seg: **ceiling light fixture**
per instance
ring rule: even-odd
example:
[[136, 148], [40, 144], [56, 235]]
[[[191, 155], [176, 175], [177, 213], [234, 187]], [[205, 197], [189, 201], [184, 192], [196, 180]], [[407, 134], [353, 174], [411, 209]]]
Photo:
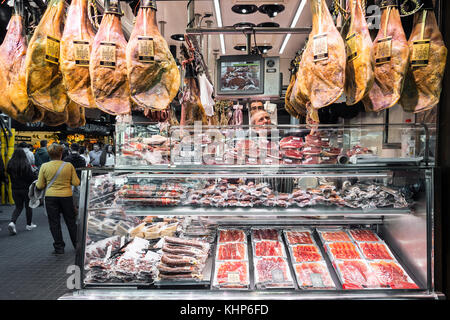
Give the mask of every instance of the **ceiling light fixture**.
[[277, 28], [281, 26], [277, 23], [273, 22], [263, 22], [265, 23], [261, 23], [256, 26], [259, 27], [273, 27]]
[[263, 4], [265, 5], [261, 5], [258, 9], [259, 12], [266, 14], [271, 18], [273, 18], [277, 16], [280, 12], [284, 11], [285, 8], [284, 5], [278, 4]]
[[[219, 0], [214, 0], [214, 5], [216, 16], [217, 24], [220, 29], [223, 26], [222, 21], [220, 5]], [[225, 55], [225, 45], [224, 36], [223, 34], [219, 34], [221, 49], [223, 55]]]
[[254, 23], [246, 22], [240, 22], [233, 25], [236, 28], [248, 28], [255, 27], [255, 24]]
[[[304, 8], [306, 4], [307, 0], [301, 0], [298, 7], [295, 15], [291, 23], [290, 28], [294, 28], [295, 27]], [[291, 34], [287, 34], [284, 39], [279, 52], [280, 56], [284, 51], [286, 46], [291, 36]]]
[[184, 41], [185, 39], [184, 40], [184, 35], [182, 34], [174, 34], [169, 37], [172, 39], [178, 41]]
[[238, 14], [251, 14], [257, 11], [258, 9], [259, 8], [255, 5], [250, 5], [242, 4], [240, 5], [236, 5], [232, 6], [232, 11]]
[[263, 53], [267, 53], [267, 51], [268, 51], [273, 48], [271, 47], [273, 46], [267, 45], [261, 45], [259, 46], [258, 47], [259, 51]]
[[234, 46], [234, 49], [238, 51], [244, 51], [246, 50], [246, 46], [244, 45], [238, 45]]

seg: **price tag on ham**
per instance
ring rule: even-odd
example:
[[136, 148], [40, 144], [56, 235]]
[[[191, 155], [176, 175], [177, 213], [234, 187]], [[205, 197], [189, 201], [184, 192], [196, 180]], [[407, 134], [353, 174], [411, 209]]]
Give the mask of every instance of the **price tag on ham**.
[[107, 42], [101, 42], [100, 45], [100, 54], [101, 56], [100, 65], [104, 67], [115, 68], [116, 66], [116, 45], [115, 43]]
[[328, 48], [327, 35], [326, 33], [324, 34], [319, 34], [314, 36], [313, 39], [313, 45], [314, 61], [316, 62], [329, 59], [328, 58]]
[[144, 63], [149, 63], [154, 62], [154, 45], [153, 38], [151, 37], [139, 36], [138, 39], [138, 49], [139, 61], [143, 62]]
[[76, 40], [74, 40], [73, 43], [74, 48], [74, 52], [75, 64], [79, 66], [84, 66], [88, 67], [89, 65], [89, 52], [90, 50], [88, 41]]
[[239, 272], [228, 272], [227, 277], [228, 282], [231, 283], [239, 283], [240, 281], [240, 276]]
[[429, 61], [429, 60], [430, 39], [426, 40], [419, 40], [413, 41], [413, 47], [411, 59], [411, 66], [414, 67], [427, 66]]
[[357, 47], [358, 49], [359, 39], [359, 35], [358, 35], [355, 33], [352, 34], [346, 38], [347, 50], [347, 61], [349, 62], [355, 60], [358, 56]]
[[375, 58], [376, 65], [387, 63], [391, 61], [392, 51], [392, 37], [386, 37], [388, 38], [379, 39], [377, 43], [377, 49], [376, 53]]
[[59, 64], [60, 50], [60, 40], [49, 36], [47, 36], [46, 49], [45, 61], [55, 64]]

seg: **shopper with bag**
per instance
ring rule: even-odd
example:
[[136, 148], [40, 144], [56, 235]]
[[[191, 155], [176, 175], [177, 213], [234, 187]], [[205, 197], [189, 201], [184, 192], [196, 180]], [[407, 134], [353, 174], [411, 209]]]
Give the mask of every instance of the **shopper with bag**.
[[48, 218], [50, 230], [54, 240], [54, 254], [63, 254], [65, 246], [62, 235], [60, 219], [62, 215], [67, 226], [72, 244], [76, 249], [77, 241], [77, 235], [76, 214], [73, 202], [72, 191], [72, 186], [80, 186], [80, 181], [72, 164], [61, 161], [64, 148], [61, 145], [54, 143], [47, 148], [51, 161], [43, 164], [40, 170], [38, 180], [35, 187], [40, 190], [46, 188], [44, 196], [44, 203]]
[[25, 206], [26, 216], [26, 230], [30, 231], [38, 226], [32, 223], [32, 218], [33, 212], [29, 205], [28, 191], [29, 187], [37, 177], [37, 172], [33, 171], [26, 154], [22, 148], [17, 148], [10, 159], [7, 164], [7, 173], [9, 174], [11, 182], [12, 196], [15, 204], [15, 208], [12, 214], [11, 220], [8, 226], [8, 229], [11, 235], [17, 235], [16, 224], [17, 220]]

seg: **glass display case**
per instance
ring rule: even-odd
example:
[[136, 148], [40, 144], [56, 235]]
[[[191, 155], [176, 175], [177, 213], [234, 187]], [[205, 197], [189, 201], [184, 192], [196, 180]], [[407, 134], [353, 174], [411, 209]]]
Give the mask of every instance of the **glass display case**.
[[[338, 156], [347, 155], [349, 161], [338, 163], [295, 164], [273, 163], [262, 165], [247, 163], [254, 153], [250, 150], [258, 139], [232, 139], [235, 152], [244, 156], [244, 164], [203, 164], [203, 151], [216, 141], [204, 141], [205, 136], [197, 136], [201, 141], [200, 149], [178, 148], [184, 137], [192, 137], [188, 128], [167, 128], [170, 150], [169, 163], [149, 166], [122, 166], [109, 171], [93, 170], [83, 172], [80, 205], [80, 245], [76, 261], [82, 271], [82, 288], [62, 299], [114, 298], [119, 296], [134, 299], [261, 299], [438, 298], [441, 294], [435, 291], [433, 190], [434, 168], [429, 152], [429, 130], [421, 126], [398, 126], [416, 144], [414, 150], [393, 162], [381, 152], [383, 132], [378, 132], [375, 126], [332, 129], [323, 125], [311, 134], [310, 128], [290, 126], [286, 128], [274, 128], [282, 133], [277, 137], [272, 131], [268, 144], [277, 141], [273, 148], [281, 153], [287, 150], [300, 151], [321, 144], [320, 158], [325, 149], [340, 149]], [[366, 161], [350, 161], [355, 155], [346, 152], [357, 149], [367, 152]], [[175, 163], [174, 152], [183, 152], [192, 162]], [[222, 131], [217, 140], [223, 143], [227, 135]]]

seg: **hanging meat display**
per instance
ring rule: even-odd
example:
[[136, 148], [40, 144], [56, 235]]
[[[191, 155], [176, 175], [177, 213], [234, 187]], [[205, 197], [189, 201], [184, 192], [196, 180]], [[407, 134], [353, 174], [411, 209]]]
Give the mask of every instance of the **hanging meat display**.
[[439, 29], [433, 9], [433, 5], [431, 0], [426, 0], [421, 10], [414, 17], [414, 24], [412, 32], [408, 42], [410, 53], [410, 66], [406, 78], [400, 102], [405, 111], [419, 113], [430, 109], [438, 104], [442, 87], [442, 81], [446, 64], [447, 52], [442, 35]]
[[159, 32], [156, 21], [156, 4], [155, 0], [144, 0], [136, 18], [135, 26], [129, 40], [126, 50], [126, 61], [132, 101], [141, 109], [162, 110], [167, 109], [170, 103], [174, 98], [179, 90], [180, 82], [180, 74], [178, 68], [165, 40]]
[[119, 1], [112, 2], [105, 0], [105, 13], [103, 17], [98, 31], [93, 42], [89, 67], [92, 91], [94, 96], [96, 106], [103, 111], [112, 115], [116, 115], [127, 114], [131, 112], [130, 93], [126, 64], [126, 49], [127, 43], [124, 37], [120, 20], [121, 11]]
[[28, 96], [35, 105], [51, 112], [64, 113], [66, 108], [70, 101], [63, 83], [62, 74], [60, 70], [60, 43], [64, 26], [64, 17], [66, 5], [64, 0], [51, 0], [48, 4], [47, 8], [32, 37], [29, 43], [26, 58], [26, 83]]
[[77, 104], [73, 101], [71, 101], [67, 108], [67, 119], [66, 123], [69, 127], [74, 128], [82, 126], [84, 126], [86, 122], [85, 119], [85, 112], [84, 107], [81, 106]]
[[399, 101], [401, 94], [408, 65], [409, 50], [408, 45], [402, 25], [398, 9], [395, 0], [383, 0], [381, 4], [382, 13], [379, 33], [376, 38], [373, 45], [374, 73], [375, 80], [372, 88], [369, 93], [363, 100], [363, 102], [367, 110], [378, 112], [393, 106]]
[[371, 89], [374, 81], [372, 53], [372, 42], [367, 23], [365, 19], [363, 9], [361, 4], [361, 0], [348, 0], [347, 4], [350, 10], [350, 15], [351, 23], [346, 37], [347, 51], [347, 61], [345, 79], [345, 83], [346, 105], [354, 105], [360, 101]]
[[69, 118], [68, 107], [69, 109], [70, 103], [69, 106], [64, 109], [64, 111], [59, 113], [53, 112], [46, 110], [42, 110], [44, 114], [42, 120], [40, 121], [49, 126], [58, 126], [63, 124], [67, 122]]
[[207, 125], [207, 119], [205, 111], [201, 103], [199, 95], [199, 89], [197, 84], [197, 80], [195, 77], [195, 73], [191, 64], [186, 64], [186, 71], [184, 81], [184, 88], [183, 97], [181, 103], [182, 107], [180, 125], [193, 125], [197, 121], [201, 121], [203, 125]]
[[14, 13], [10, 20], [4, 40], [0, 48], [0, 111], [21, 122], [25, 123], [38, 121], [42, 119], [43, 113], [32, 105], [28, 98], [25, 79], [25, 60], [27, 48], [27, 44], [24, 25], [24, 20], [23, 1], [15, 1], [14, 8]]
[[87, 0], [72, 0], [67, 13], [66, 23], [61, 41], [61, 59], [60, 66], [63, 77], [65, 88], [70, 99], [81, 106], [88, 108], [95, 108], [94, 97], [92, 93], [89, 71], [89, 60], [90, 52], [95, 33], [94, 29], [89, 20], [88, 15], [88, 7]]
[[298, 91], [296, 97], [301, 102], [308, 101], [308, 108], [318, 109], [324, 107], [333, 103], [340, 98], [344, 91], [346, 59], [346, 51], [344, 41], [335, 26], [325, 0], [310, 0], [313, 25], [305, 51], [302, 56], [297, 75], [297, 81]]

